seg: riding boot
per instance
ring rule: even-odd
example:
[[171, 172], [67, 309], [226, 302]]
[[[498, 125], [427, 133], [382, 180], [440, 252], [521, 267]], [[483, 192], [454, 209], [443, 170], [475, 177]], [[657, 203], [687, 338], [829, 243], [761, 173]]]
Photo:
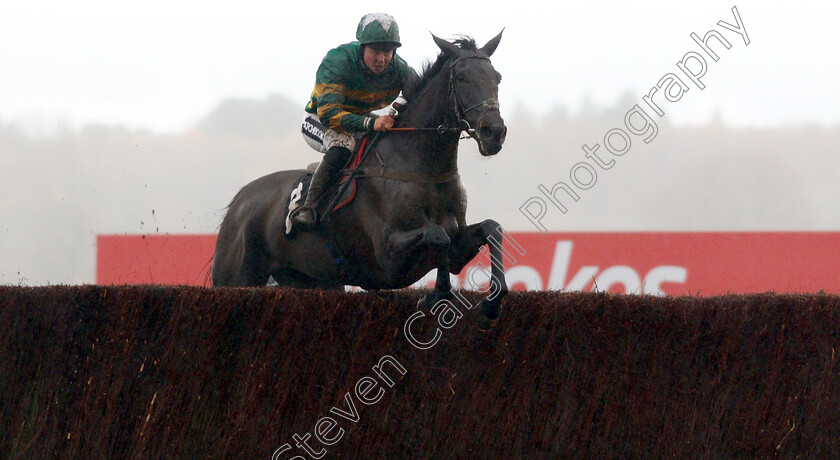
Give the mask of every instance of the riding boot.
[[[305, 203], [292, 214], [291, 219], [296, 230], [309, 231], [315, 228], [318, 222], [316, 211], [319, 202], [326, 191], [340, 173], [344, 166], [343, 162], [335, 160], [342, 158], [349, 158], [350, 154], [349, 150], [342, 147], [333, 147], [319, 164], [311, 180]], [[343, 150], [343, 152], [331, 152], [338, 149]]]

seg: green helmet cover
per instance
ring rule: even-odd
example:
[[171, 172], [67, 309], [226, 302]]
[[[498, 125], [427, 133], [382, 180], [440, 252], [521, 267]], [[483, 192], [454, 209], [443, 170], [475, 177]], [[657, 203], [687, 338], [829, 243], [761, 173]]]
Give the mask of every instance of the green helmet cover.
[[371, 13], [365, 15], [360, 21], [356, 33], [356, 37], [360, 44], [364, 45], [374, 43], [390, 43], [396, 45], [397, 47], [401, 46], [398, 25], [391, 15], [384, 13]]

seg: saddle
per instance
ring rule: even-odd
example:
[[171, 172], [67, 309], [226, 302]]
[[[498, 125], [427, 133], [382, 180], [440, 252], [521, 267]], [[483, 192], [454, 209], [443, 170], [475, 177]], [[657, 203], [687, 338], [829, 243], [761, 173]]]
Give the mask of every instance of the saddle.
[[[458, 169], [438, 174], [429, 174], [412, 171], [405, 171], [388, 168], [382, 158], [373, 146], [376, 137], [365, 136], [362, 140], [358, 149], [342, 172], [338, 185], [326, 193], [322, 202], [318, 206], [322, 216], [326, 218], [329, 214], [351, 203], [355, 197], [357, 188], [357, 180], [366, 177], [378, 177], [423, 184], [442, 184], [460, 180]], [[312, 163], [307, 167], [307, 171], [298, 181], [290, 196], [286, 210], [285, 233], [289, 235], [291, 227], [290, 213], [304, 203], [312, 176], [319, 163]], [[364, 167], [360, 166], [368, 150], [373, 150], [381, 166], [375, 167]]]
[[[322, 215], [334, 212], [352, 202], [356, 195], [357, 179], [364, 174], [351, 174], [355, 171], [358, 172], [363, 155], [368, 143], [369, 137], [364, 137], [359, 147], [341, 173], [338, 183], [338, 187], [332, 187], [323, 197], [318, 207], [321, 209], [332, 204], [332, 208]], [[312, 177], [320, 162], [316, 162], [308, 165], [306, 169], [306, 173], [297, 180], [297, 184], [293, 189], [286, 206], [285, 214], [286, 216], [284, 234], [290, 234], [292, 226], [290, 217], [292, 212], [305, 202]], [[349, 185], [343, 186], [348, 180], [352, 180]]]

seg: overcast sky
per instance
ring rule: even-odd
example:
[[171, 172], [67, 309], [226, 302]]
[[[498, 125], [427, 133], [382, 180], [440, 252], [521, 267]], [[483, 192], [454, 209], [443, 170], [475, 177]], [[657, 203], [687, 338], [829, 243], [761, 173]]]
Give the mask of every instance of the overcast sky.
[[[174, 133], [190, 126], [225, 97], [262, 98], [270, 94], [285, 95], [304, 104], [310, 92], [318, 63], [329, 48], [354, 39], [356, 23], [365, 12], [386, 11], [396, 16], [404, 45], [399, 52], [415, 68], [438, 52], [428, 32], [447, 38], [460, 33], [472, 34], [481, 44], [505, 28], [504, 38], [493, 62], [504, 77], [500, 96], [504, 113], [520, 107], [541, 115], [559, 104], [574, 112], [586, 103], [611, 106], [625, 91], [639, 99], [668, 72], [677, 72], [676, 64], [688, 51], [700, 51], [688, 34], [719, 30], [732, 44], [718, 62], [709, 62], [702, 92], [696, 87], [666, 114], [673, 123], [705, 122], [714, 116], [735, 125], [762, 126], [809, 123], [840, 124], [840, 97], [835, 87], [840, 78], [836, 33], [840, 12], [837, 2], [727, 1], [677, 2], [661, 0], [568, 2], [516, 1], [457, 2], [433, 0], [397, 2], [320, 2], [149, 0], [141, 2], [32, 0], [3, 3], [0, 7], [0, 121], [22, 124], [32, 131], [43, 132], [91, 123], [117, 124]], [[716, 25], [721, 20], [735, 25], [732, 7], [737, 6], [751, 43], [746, 47], [741, 37]]]

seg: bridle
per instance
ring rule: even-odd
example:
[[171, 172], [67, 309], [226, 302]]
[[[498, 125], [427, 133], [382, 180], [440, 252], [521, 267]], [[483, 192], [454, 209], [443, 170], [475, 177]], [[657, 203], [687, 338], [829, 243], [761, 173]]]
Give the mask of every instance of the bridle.
[[491, 97], [464, 109], [464, 104], [457, 90], [456, 79], [455, 65], [462, 61], [470, 59], [478, 59], [490, 61], [489, 57], [479, 56], [464, 56], [456, 59], [450, 64], [449, 87], [450, 99], [454, 99], [458, 128], [468, 133], [471, 137], [475, 138], [475, 129], [471, 127], [469, 123], [466, 119], [467, 114], [473, 110], [480, 108], [484, 109], [479, 116], [478, 126], [480, 127], [487, 111], [492, 110], [498, 110], [500, 107], [499, 101], [497, 97]]
[[449, 99], [453, 101], [455, 108], [456, 126], [449, 127], [442, 124], [436, 127], [406, 127], [392, 128], [388, 131], [435, 131], [441, 134], [452, 132], [466, 132], [471, 138], [476, 138], [476, 134], [475, 130], [466, 119], [467, 114], [476, 109], [483, 108], [479, 118], [479, 127], [487, 111], [501, 108], [497, 97], [492, 97], [463, 109], [464, 104], [457, 90], [455, 66], [462, 61], [470, 59], [478, 59], [490, 61], [489, 57], [477, 56], [463, 56], [456, 59], [449, 64], [449, 79], [448, 83], [449, 93]]

